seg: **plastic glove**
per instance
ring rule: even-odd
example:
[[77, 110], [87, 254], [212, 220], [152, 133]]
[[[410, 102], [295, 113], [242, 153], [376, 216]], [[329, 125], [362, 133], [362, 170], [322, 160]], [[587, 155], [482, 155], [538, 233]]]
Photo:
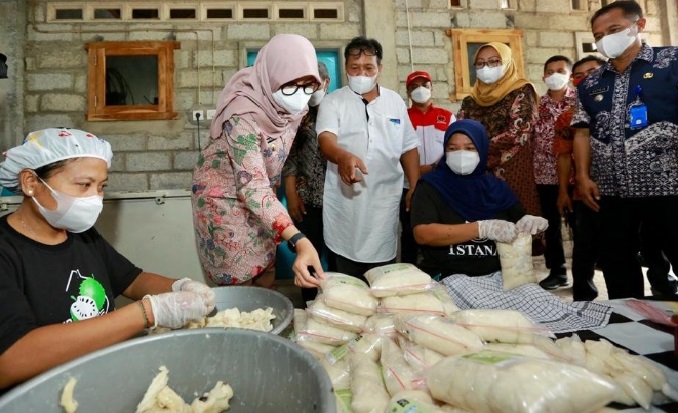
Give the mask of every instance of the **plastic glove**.
[[154, 327], [161, 326], [168, 327], [174, 329], [181, 328], [190, 321], [198, 321], [203, 319], [209, 312], [203, 298], [197, 293], [189, 291], [180, 291], [178, 292], [171, 292], [154, 295], [148, 295], [144, 297], [150, 299], [154, 320]]
[[485, 238], [499, 242], [510, 243], [517, 237], [517, 229], [515, 224], [511, 222], [503, 220], [484, 220], [478, 221], [479, 237], [481, 238]]
[[544, 231], [548, 228], [548, 222], [545, 218], [536, 216], [529, 215], [525, 215], [516, 223], [516, 227], [518, 231], [528, 233], [534, 235], [540, 233]]
[[193, 280], [189, 278], [183, 278], [176, 281], [172, 285], [172, 291], [189, 291], [194, 292], [200, 295], [203, 299], [208, 309], [208, 313], [212, 311], [215, 307], [215, 292], [211, 288], [204, 284]]

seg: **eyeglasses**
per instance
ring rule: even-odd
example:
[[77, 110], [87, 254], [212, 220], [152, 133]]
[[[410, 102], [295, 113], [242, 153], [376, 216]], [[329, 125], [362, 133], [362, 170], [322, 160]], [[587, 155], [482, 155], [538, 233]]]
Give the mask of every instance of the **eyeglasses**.
[[502, 64], [502, 60], [500, 59], [491, 59], [485, 62], [479, 61], [474, 63], [474, 67], [477, 69], [480, 69], [486, 66], [491, 67], [496, 67]]
[[291, 96], [295, 94], [301, 88], [306, 95], [311, 95], [319, 89], [320, 85], [317, 83], [309, 83], [307, 84], [298, 85], [296, 84], [288, 84], [281, 87], [282, 94], [286, 96]]
[[352, 57], [358, 58], [362, 55], [369, 56], [375, 56], [376, 54], [376, 50], [368, 48], [361, 48], [357, 49], [353, 49], [349, 50], [348, 55]]

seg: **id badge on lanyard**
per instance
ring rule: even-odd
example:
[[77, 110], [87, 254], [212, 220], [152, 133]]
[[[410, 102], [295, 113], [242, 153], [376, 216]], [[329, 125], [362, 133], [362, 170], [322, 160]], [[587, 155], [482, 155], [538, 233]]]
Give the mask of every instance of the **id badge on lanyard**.
[[641, 86], [637, 85], [635, 88], [636, 99], [631, 105], [629, 109], [630, 129], [638, 129], [643, 128], [648, 126], [648, 116], [647, 107], [641, 100], [643, 91]]

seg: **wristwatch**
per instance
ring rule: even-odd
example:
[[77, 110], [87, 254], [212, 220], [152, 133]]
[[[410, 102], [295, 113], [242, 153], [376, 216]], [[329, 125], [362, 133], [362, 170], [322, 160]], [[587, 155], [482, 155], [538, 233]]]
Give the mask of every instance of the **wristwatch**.
[[306, 235], [300, 232], [298, 232], [289, 239], [287, 241], [288, 248], [293, 252], [296, 253], [296, 246], [299, 240], [306, 238]]

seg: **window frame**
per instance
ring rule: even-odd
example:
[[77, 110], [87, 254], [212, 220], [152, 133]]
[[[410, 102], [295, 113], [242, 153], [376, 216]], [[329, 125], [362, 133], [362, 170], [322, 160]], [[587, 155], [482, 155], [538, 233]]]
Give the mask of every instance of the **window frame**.
[[456, 101], [461, 100], [472, 92], [473, 86], [470, 81], [470, 73], [472, 66], [472, 60], [473, 56], [469, 56], [468, 45], [480, 43], [483, 44], [491, 42], [500, 42], [508, 44], [512, 51], [512, 54], [519, 76], [525, 77], [522, 42], [524, 32], [520, 29], [447, 29], [445, 34], [451, 38], [454, 69], [455, 91], [450, 94], [450, 101]]
[[[178, 113], [174, 111], [174, 50], [180, 48], [180, 43], [175, 41], [103, 41], [86, 43], [85, 47], [88, 52], [88, 100], [87, 121], [124, 120], [165, 120], [178, 118]], [[106, 105], [106, 56], [157, 56], [158, 66], [158, 104], [136, 105]]]

